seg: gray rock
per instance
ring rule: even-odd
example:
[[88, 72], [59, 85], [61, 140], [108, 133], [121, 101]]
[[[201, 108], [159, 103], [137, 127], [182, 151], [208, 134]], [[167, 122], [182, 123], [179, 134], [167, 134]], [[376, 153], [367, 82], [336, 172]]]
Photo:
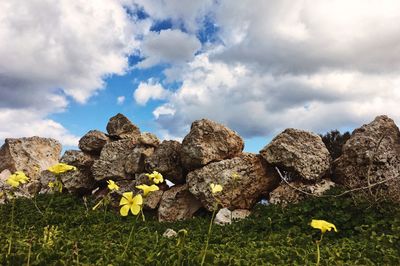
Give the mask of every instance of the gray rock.
[[260, 153], [266, 161], [273, 165], [276, 165], [282, 167], [286, 170], [295, 172], [302, 178], [308, 180], [317, 180], [324, 176], [329, 169], [331, 161], [330, 154], [320, 136], [310, 132], [291, 128], [285, 130], [277, 136], [265, 147], [260, 152]]
[[99, 159], [95, 161], [92, 167], [92, 173], [95, 179], [99, 181], [107, 179], [111, 179], [115, 180], [128, 178], [128, 176], [125, 170], [125, 166], [127, 159], [129, 155], [132, 151], [135, 146], [135, 142], [130, 139], [121, 140], [108, 143], [104, 146], [101, 152]]
[[119, 113], [117, 115], [111, 118], [110, 119], [108, 123], [106, 128], [109, 135], [114, 138], [117, 139], [122, 139], [127, 138], [132, 139], [137, 141], [140, 137], [140, 131], [138, 127], [131, 122], [128, 118], [123, 115]]
[[290, 182], [290, 187], [287, 183], [282, 183], [274, 190], [270, 194], [269, 203], [274, 204], [279, 204], [285, 206], [289, 204], [297, 203], [307, 198], [308, 196], [307, 194], [299, 192], [297, 189], [314, 195], [319, 196], [323, 194], [327, 191], [335, 186], [335, 183], [327, 179], [321, 179], [314, 183], [304, 182], [301, 180], [297, 180]]
[[168, 228], [163, 234], [163, 237], [169, 238], [173, 238], [177, 237], [177, 232], [172, 229]]
[[152, 155], [154, 151], [154, 147], [152, 147], [141, 145], [136, 145], [128, 156], [127, 155], [125, 166], [125, 171], [129, 174], [139, 174], [144, 172], [145, 170], [145, 159]]
[[6, 169], [13, 173], [17, 171], [22, 171], [29, 177], [31, 182], [39, 180], [40, 173], [51, 166], [57, 164], [59, 160], [62, 147], [58, 141], [48, 138], [31, 137], [27, 138], [20, 138], [16, 139], [10, 138], [6, 139], [4, 144], [0, 149], [0, 172]]
[[150, 146], [156, 148], [157, 148], [160, 143], [160, 142], [156, 135], [155, 135], [151, 133], [145, 132], [141, 134], [138, 141], [139, 141], [140, 144]]
[[65, 152], [60, 161], [67, 164], [77, 167], [77, 170], [73, 171], [69, 171], [60, 175], [60, 178], [64, 186], [70, 193], [80, 195], [88, 194], [98, 185], [92, 174], [91, 169], [94, 162], [97, 157], [85, 153], [81, 151], [75, 150], [69, 150]]
[[232, 222], [232, 212], [227, 208], [221, 208], [216, 215], [214, 220], [214, 224], [223, 225], [231, 224]]
[[[200, 169], [195, 170], [189, 173], [187, 177], [187, 182], [191, 193], [202, 202], [203, 206], [209, 210], [212, 211], [217, 203], [225, 207], [232, 209], [250, 209], [255, 203], [259, 201], [261, 197], [266, 195], [278, 185], [280, 179], [275, 170], [268, 165], [259, 155], [245, 153], [238, 157], [209, 164]], [[210, 188], [211, 183], [222, 185], [223, 190], [213, 195]]]
[[91, 130], [83, 136], [79, 141], [79, 148], [83, 151], [87, 153], [99, 155], [104, 145], [110, 141], [108, 136], [104, 133], [100, 131], [96, 130]]
[[378, 116], [372, 122], [361, 127], [353, 131], [350, 138], [343, 146], [343, 154], [334, 163], [334, 167], [335, 181], [345, 185], [349, 189], [364, 187], [368, 186], [368, 176], [369, 178], [369, 184], [390, 180], [380, 185], [372, 187], [371, 192], [367, 189], [358, 192], [363, 193], [368, 197], [371, 196], [374, 200], [387, 199], [391, 199], [400, 202], [400, 131], [392, 119], [386, 116]]
[[232, 211], [232, 220], [234, 221], [241, 220], [246, 218], [251, 214], [250, 210], [244, 209], [237, 209]]
[[201, 208], [201, 203], [189, 192], [187, 184], [183, 185], [177, 185], [172, 187], [168, 190], [164, 192], [158, 210], [158, 220], [161, 222], [167, 221], [168, 222], [187, 219], [192, 218], [194, 213]]
[[160, 190], [156, 191], [154, 191], [149, 193], [145, 198], [144, 196], [144, 209], [150, 210], [154, 210], [158, 207], [163, 195], [164, 191]]
[[163, 177], [175, 184], [181, 184], [185, 183], [185, 177], [181, 162], [181, 144], [176, 141], [171, 140], [169, 141], [163, 141], [158, 147], [152, 155], [145, 160], [146, 169], [149, 172], [157, 171], [163, 175]]
[[234, 131], [228, 128], [223, 125], [206, 119], [198, 120], [192, 123], [190, 132], [183, 140], [181, 158], [183, 166], [188, 170], [199, 168], [209, 163], [231, 158], [238, 156], [242, 151], [244, 147], [244, 143], [241, 137]]

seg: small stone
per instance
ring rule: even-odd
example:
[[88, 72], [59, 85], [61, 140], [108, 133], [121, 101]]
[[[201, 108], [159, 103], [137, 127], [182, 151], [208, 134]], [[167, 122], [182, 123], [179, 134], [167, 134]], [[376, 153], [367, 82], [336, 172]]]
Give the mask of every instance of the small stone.
[[139, 141], [140, 144], [153, 147], [156, 148], [159, 146], [160, 142], [156, 135], [155, 135], [151, 133], [145, 132], [141, 134], [138, 141]]
[[232, 212], [227, 208], [223, 208], [219, 210], [215, 217], [214, 222], [215, 224], [222, 225], [222, 226], [227, 224], [231, 224], [232, 222]]
[[237, 209], [233, 211], [232, 212], [232, 220], [241, 220], [246, 218], [251, 214], [250, 210], [244, 209]]
[[111, 118], [110, 119], [108, 123], [106, 128], [108, 133], [112, 138], [117, 139], [122, 139], [127, 138], [132, 139], [137, 141], [140, 137], [140, 132], [139, 128], [130, 121], [127, 117], [122, 114], [118, 113], [118, 114]]
[[163, 234], [163, 237], [169, 238], [173, 238], [177, 237], [177, 232], [172, 229], [168, 228]]

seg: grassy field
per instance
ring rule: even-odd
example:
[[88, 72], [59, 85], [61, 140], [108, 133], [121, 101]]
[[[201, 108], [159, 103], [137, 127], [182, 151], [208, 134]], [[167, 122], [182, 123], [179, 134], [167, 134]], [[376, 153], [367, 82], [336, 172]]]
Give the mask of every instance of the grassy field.
[[[12, 218], [13, 203], [0, 206], [0, 223], [1, 255], [0, 262], [4, 265], [199, 265], [206, 238], [211, 215], [206, 212], [191, 220], [172, 223], [158, 223], [155, 219], [154, 214], [146, 213], [146, 223], [134, 216], [121, 217], [116, 209], [105, 212], [101, 209], [94, 211], [90, 208], [95, 204], [66, 194], [37, 196], [36, 201], [42, 215], [34, 206], [32, 200], [20, 199], [15, 201], [14, 218]], [[390, 203], [373, 206], [362, 204], [355, 206], [351, 198], [312, 199], [286, 208], [275, 206], [257, 205], [249, 218], [224, 227], [218, 226], [213, 227], [205, 262], [206, 265], [316, 265], [316, 247], [315, 242], [320, 236], [320, 231], [312, 228], [309, 224], [312, 219], [323, 219], [335, 224], [339, 232], [325, 232], [321, 247], [321, 265], [400, 265], [400, 206]], [[161, 235], [168, 227], [178, 231], [185, 228], [187, 235], [180, 233], [180, 237], [168, 239]]]

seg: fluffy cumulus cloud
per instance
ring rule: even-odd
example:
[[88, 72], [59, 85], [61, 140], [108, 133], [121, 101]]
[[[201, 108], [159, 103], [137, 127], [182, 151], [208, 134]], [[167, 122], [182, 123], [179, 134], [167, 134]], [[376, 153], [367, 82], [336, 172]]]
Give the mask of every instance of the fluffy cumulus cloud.
[[[148, 20], [139, 20], [129, 16], [124, 7], [122, 1], [114, 0], [103, 1], [33, 0], [22, 3], [14, 1], [0, 1], [0, 40], [0, 108], [8, 114], [2, 116], [3, 121], [0, 124], [1, 138], [15, 135], [15, 127], [7, 126], [15, 123], [4, 119], [18, 117], [19, 127], [19, 132], [38, 134], [42, 132], [39, 128], [46, 128], [45, 132], [54, 132], [46, 134], [65, 135], [65, 130], [56, 122], [46, 119], [48, 114], [62, 111], [67, 105], [68, 98], [84, 104], [98, 90], [103, 88], [103, 78], [115, 74], [124, 74], [128, 66], [127, 55], [133, 53], [138, 49], [140, 36], [148, 32], [151, 24]], [[37, 131], [30, 130], [33, 121]], [[30, 112], [34, 113], [33, 117], [23, 115]], [[67, 138], [66, 143], [71, 143], [71, 138]]]
[[165, 71], [168, 80], [179, 80], [183, 85], [171, 95], [165, 104], [153, 111], [157, 121], [170, 135], [181, 136], [186, 133], [191, 122], [196, 119], [206, 117], [225, 123], [246, 137], [263, 136], [270, 136], [287, 127], [296, 127], [321, 132], [334, 128], [350, 128], [358, 126], [373, 119], [378, 114], [388, 114], [400, 123], [400, 112], [397, 106], [400, 98], [400, 29], [396, 23], [400, 18], [400, 3], [396, 1], [318, 1], [221, 1], [214, 9], [215, 22], [219, 27], [218, 34], [224, 45], [212, 47], [206, 52], [198, 55], [190, 62], [182, 67], [174, 67]]
[[146, 105], [146, 103], [150, 100], [163, 100], [168, 98], [170, 94], [170, 92], [162, 87], [162, 85], [158, 83], [151, 79], [147, 81], [149, 82], [141, 82], [138, 86], [133, 95], [136, 102], [140, 105]]
[[146, 58], [138, 64], [138, 67], [147, 68], [162, 63], [171, 63], [173, 64], [182, 63], [193, 59], [195, 52], [201, 48], [201, 43], [195, 36], [187, 34], [179, 30], [173, 30], [169, 29], [158, 32], [160, 33], [153, 32], [149, 33], [142, 42], [141, 49], [141, 55]]

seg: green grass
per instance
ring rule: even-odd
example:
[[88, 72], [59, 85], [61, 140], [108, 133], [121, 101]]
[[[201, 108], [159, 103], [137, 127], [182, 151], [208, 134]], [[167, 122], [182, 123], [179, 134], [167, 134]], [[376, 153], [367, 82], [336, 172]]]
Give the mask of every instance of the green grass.
[[[120, 217], [117, 211], [90, 210], [94, 203], [89, 203], [87, 208], [82, 200], [71, 196], [58, 194], [53, 196], [43, 195], [37, 197], [37, 204], [43, 210], [49, 206], [44, 217], [37, 211], [31, 200], [16, 200], [14, 229], [10, 226], [12, 204], [0, 206], [0, 264], [5, 265], [26, 265], [29, 257], [30, 265], [177, 265], [179, 260], [184, 265], [198, 265], [201, 260], [201, 252], [204, 245], [210, 218], [209, 214], [186, 221], [171, 223], [158, 223], [151, 214], [146, 214], [147, 222], [138, 220], [126, 254], [123, 254], [135, 216]], [[321, 244], [321, 265], [400, 265], [400, 206], [390, 203], [376, 207], [371, 207], [366, 204], [355, 206], [350, 198], [311, 199], [284, 209], [278, 206], [268, 206], [258, 205], [249, 218], [224, 227], [214, 226], [206, 259], [206, 265], [315, 265], [316, 257], [316, 249], [314, 241], [319, 238], [320, 232], [308, 226], [312, 218], [323, 219], [335, 224], [340, 232], [327, 232]], [[177, 245], [177, 239], [165, 239], [162, 234], [168, 227], [176, 230], [185, 229], [189, 232], [183, 244]], [[59, 232], [51, 244], [43, 240], [44, 227], [53, 225], [57, 227]], [[11, 231], [13, 232], [12, 253], [7, 257], [8, 241]]]

